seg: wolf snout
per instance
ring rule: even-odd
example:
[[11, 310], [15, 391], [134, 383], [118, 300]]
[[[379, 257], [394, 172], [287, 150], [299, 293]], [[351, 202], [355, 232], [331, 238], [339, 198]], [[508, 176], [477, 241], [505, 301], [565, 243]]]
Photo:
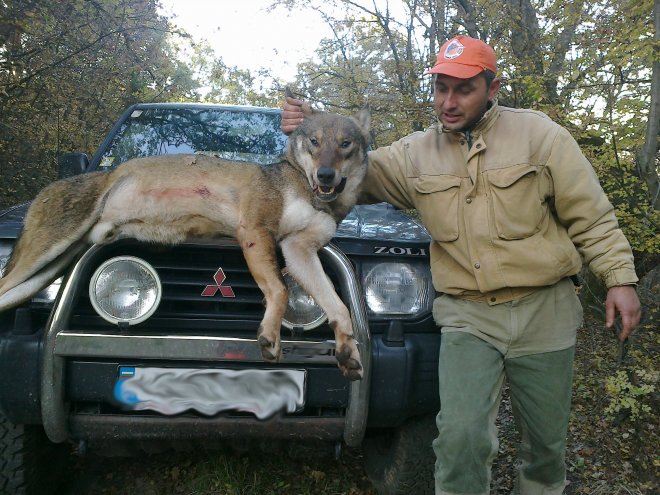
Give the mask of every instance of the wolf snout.
[[335, 185], [334, 183], [335, 181], [336, 173], [334, 169], [328, 166], [323, 166], [318, 169], [317, 173], [317, 177], [319, 185], [331, 187]]
[[315, 184], [313, 189], [317, 197], [322, 201], [327, 202], [332, 201], [343, 191], [346, 184], [346, 178], [339, 175], [333, 167], [323, 166], [317, 170]]

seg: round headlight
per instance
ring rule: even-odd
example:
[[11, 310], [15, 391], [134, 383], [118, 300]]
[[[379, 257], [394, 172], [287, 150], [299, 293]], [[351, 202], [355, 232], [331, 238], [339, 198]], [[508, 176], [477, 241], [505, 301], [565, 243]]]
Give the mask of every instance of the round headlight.
[[89, 292], [91, 303], [99, 315], [111, 323], [126, 323], [130, 325], [139, 323], [150, 317], [159, 305], [162, 290], [160, 280], [153, 267], [143, 260], [128, 256], [120, 256], [108, 260], [98, 267], [90, 282]]
[[429, 270], [411, 263], [390, 263], [363, 264], [365, 296], [368, 308], [371, 313], [381, 316], [387, 315], [392, 316], [416, 315], [431, 309], [434, 294]]
[[317, 305], [312, 297], [303, 290], [303, 289], [288, 272], [285, 268], [282, 272], [288, 291], [288, 304], [282, 321], [282, 325], [290, 329], [298, 328], [304, 331], [313, 329], [319, 326], [327, 320], [327, 316], [323, 310]]

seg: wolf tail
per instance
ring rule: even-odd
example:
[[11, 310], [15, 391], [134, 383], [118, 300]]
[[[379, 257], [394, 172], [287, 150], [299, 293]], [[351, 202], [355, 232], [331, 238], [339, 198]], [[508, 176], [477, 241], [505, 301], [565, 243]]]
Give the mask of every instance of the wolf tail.
[[26, 216], [24, 228], [14, 248], [4, 275], [0, 280], [0, 312], [29, 300], [35, 294], [56, 279], [87, 245], [86, 234], [99, 219], [113, 178], [113, 173], [97, 172], [82, 175], [58, 181], [48, 186], [40, 192], [31, 205]]

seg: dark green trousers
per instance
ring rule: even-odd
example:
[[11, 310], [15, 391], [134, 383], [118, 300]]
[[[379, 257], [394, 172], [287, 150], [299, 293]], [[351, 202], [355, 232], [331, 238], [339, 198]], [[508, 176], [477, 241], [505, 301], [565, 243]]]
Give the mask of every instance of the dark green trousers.
[[[438, 436], [433, 444], [436, 455], [436, 495], [455, 494], [489, 494], [491, 464], [498, 452], [498, 438], [495, 424], [504, 380], [508, 382], [513, 411], [521, 436], [515, 493], [525, 495], [561, 495], [565, 485], [565, 453], [571, 394], [575, 332], [581, 321], [582, 311], [571, 285], [559, 284], [521, 300], [494, 306], [447, 297], [434, 307], [434, 316], [443, 329], [439, 368], [441, 410], [437, 416]], [[547, 333], [554, 334], [558, 340], [570, 344], [568, 348], [553, 350], [553, 339], [547, 339]], [[539, 352], [538, 342], [550, 342], [549, 352]], [[522, 348], [534, 348], [531, 354], [515, 352]]]

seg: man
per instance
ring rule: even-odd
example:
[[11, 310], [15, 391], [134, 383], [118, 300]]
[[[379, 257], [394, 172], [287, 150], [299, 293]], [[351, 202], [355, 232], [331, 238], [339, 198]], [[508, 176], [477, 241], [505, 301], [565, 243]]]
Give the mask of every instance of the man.
[[[515, 492], [526, 495], [562, 494], [565, 484], [565, 448], [571, 396], [572, 366], [577, 328], [581, 325], [582, 310], [570, 277], [579, 273], [582, 258], [607, 286], [606, 325], [611, 328], [618, 310], [623, 324], [619, 339], [626, 339], [641, 318], [632, 253], [593, 170], [568, 132], [540, 112], [499, 107], [496, 98], [500, 85], [493, 48], [478, 40], [460, 35], [443, 44], [434, 67], [426, 72], [434, 77], [434, 106], [439, 122], [426, 131], [415, 133], [370, 154], [364, 201], [387, 201], [400, 208], [416, 208], [432, 237], [431, 267], [435, 289], [442, 294], [434, 303], [434, 317], [442, 332], [439, 369], [441, 410], [436, 418], [439, 434], [433, 444], [436, 455], [435, 482], [436, 494], [488, 494], [490, 479], [490, 467], [498, 448], [495, 423], [504, 377], [508, 381], [513, 411], [522, 437]], [[289, 133], [301, 122], [300, 100], [286, 98], [282, 122], [283, 131]]]

